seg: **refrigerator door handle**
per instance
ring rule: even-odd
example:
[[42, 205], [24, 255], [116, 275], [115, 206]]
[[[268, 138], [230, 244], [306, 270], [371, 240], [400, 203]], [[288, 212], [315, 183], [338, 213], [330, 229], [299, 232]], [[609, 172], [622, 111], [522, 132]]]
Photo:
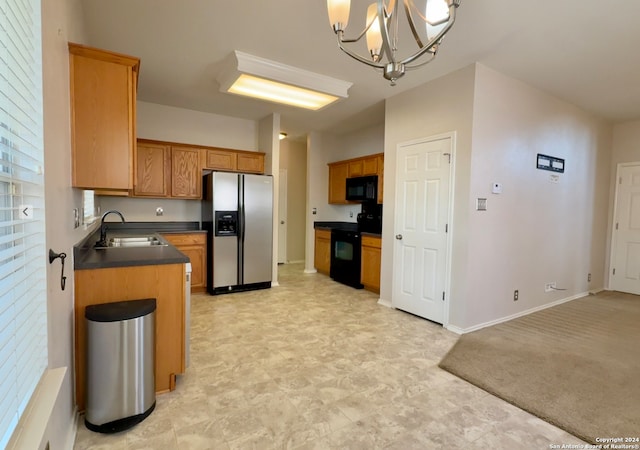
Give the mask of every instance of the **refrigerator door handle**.
[[244, 285], [244, 252], [245, 230], [245, 215], [244, 192], [244, 178], [240, 173], [238, 176], [238, 211], [239, 215], [238, 252], [238, 285]]

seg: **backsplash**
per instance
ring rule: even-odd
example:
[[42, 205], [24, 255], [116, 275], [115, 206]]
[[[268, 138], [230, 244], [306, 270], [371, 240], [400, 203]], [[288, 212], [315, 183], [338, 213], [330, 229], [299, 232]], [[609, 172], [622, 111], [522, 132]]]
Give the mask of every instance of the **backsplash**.
[[[101, 213], [110, 210], [118, 210], [123, 214], [127, 222], [141, 222], [150, 221], [154, 222], [185, 221], [201, 221], [201, 202], [196, 200], [157, 199], [137, 198], [130, 198], [101, 196], [96, 198], [97, 202], [101, 209]], [[156, 210], [162, 208], [162, 215], [157, 215]]]

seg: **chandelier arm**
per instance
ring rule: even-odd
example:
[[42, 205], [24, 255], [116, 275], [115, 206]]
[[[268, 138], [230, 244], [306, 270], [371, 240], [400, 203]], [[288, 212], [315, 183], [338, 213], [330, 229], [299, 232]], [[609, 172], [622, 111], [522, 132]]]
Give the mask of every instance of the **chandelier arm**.
[[374, 22], [373, 20], [372, 22], [367, 25], [364, 29], [357, 37], [353, 38], [345, 39], [344, 36], [344, 31], [342, 30], [335, 31], [336, 35], [338, 35], [338, 38], [340, 42], [345, 43], [353, 43], [358, 42], [361, 38], [365, 36], [366, 33], [370, 28]]
[[454, 2], [450, 8], [450, 17], [449, 21], [445, 27], [432, 39], [424, 47], [414, 54], [406, 58], [399, 63], [404, 64], [409, 64], [417, 59], [427, 52], [431, 50], [435, 45], [438, 45], [446, 33], [450, 30], [454, 23], [456, 18], [455, 11], [456, 6]]
[[406, 16], [412, 33], [417, 44], [419, 48], [423, 48], [424, 46], [422, 42], [415, 26], [415, 23], [412, 16], [411, 11], [410, 5], [416, 9], [413, 1], [403, 1]]
[[375, 62], [368, 59], [364, 58], [348, 49], [343, 46], [342, 42], [338, 36], [338, 44], [340, 49], [345, 53], [354, 59], [365, 64], [378, 69], [383, 69], [384, 65]]
[[416, 64], [410, 65], [405, 65], [406, 70], [412, 70], [423, 66], [429, 63], [435, 59], [437, 52], [438, 51], [433, 51], [427, 60], [421, 62]]
[[[395, 11], [391, 11], [389, 15], [390, 16], [386, 16], [386, 12], [384, 9], [384, 4], [383, 0], [377, 0], [377, 19], [379, 22], [380, 27], [380, 31], [382, 38], [382, 45], [379, 60], [381, 60], [386, 53], [390, 63], [395, 63], [395, 55], [392, 49], [390, 42], [389, 30], [388, 30], [386, 22], [390, 21], [397, 12], [397, 7]], [[385, 18], [387, 19], [385, 23]]]

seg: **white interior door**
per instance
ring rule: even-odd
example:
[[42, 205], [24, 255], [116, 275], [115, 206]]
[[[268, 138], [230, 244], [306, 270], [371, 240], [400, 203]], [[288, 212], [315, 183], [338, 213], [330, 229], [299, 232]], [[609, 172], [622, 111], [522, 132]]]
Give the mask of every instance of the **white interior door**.
[[618, 183], [616, 191], [613, 249], [611, 279], [610, 286], [613, 290], [636, 294], [640, 294], [640, 164], [635, 165], [621, 165], [618, 169]]
[[444, 321], [446, 283], [448, 278], [448, 220], [449, 216], [452, 143], [451, 136], [442, 139], [422, 141], [399, 146], [397, 157], [395, 233], [393, 288], [393, 306], [397, 308], [439, 323]]
[[286, 263], [287, 259], [287, 169], [280, 169], [279, 174], [279, 206], [278, 229], [278, 264]]

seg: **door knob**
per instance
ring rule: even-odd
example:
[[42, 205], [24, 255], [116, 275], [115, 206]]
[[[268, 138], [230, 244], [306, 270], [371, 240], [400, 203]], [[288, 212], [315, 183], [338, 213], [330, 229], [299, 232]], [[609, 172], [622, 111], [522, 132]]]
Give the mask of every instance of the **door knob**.
[[398, 240], [402, 240], [403, 238], [404, 237], [400, 234], [398, 234], [394, 237]]
[[285, 222], [286, 221], [282, 220], [281, 219], [280, 224], [284, 224]]

